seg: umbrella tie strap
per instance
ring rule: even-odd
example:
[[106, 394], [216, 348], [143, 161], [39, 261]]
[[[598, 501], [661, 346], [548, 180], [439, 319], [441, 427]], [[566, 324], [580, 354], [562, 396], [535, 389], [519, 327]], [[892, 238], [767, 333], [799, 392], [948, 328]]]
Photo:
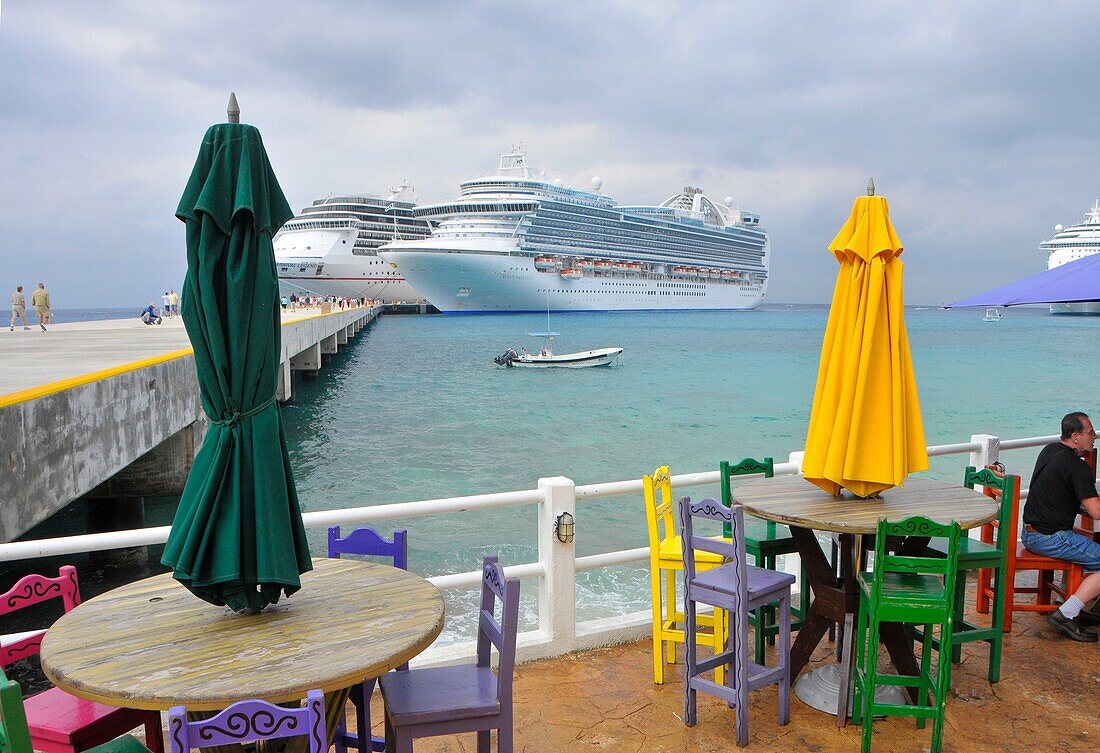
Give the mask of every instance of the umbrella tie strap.
[[250, 410], [243, 412], [237, 411], [232, 403], [230, 408], [222, 419], [216, 420], [211, 420], [211, 424], [232, 428], [238, 425], [243, 421], [253, 417], [274, 404], [277, 396], [273, 394], [270, 398]]

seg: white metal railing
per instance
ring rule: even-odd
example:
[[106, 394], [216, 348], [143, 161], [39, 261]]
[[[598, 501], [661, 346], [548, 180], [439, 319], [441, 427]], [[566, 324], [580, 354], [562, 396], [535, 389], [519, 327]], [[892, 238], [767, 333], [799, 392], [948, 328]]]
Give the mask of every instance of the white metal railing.
[[[538, 629], [521, 635], [520, 644], [524, 658], [559, 655], [577, 649], [637, 637], [648, 633], [650, 616], [648, 611], [580, 623], [575, 620], [575, 573], [645, 561], [649, 555], [648, 546], [576, 558], [573, 544], [556, 540], [554, 523], [562, 513], [576, 514], [576, 503], [604, 497], [641, 493], [641, 479], [576, 486], [568, 477], [541, 478], [536, 489], [522, 490], [365, 507], [307, 512], [302, 517], [307, 528], [320, 528], [507, 507], [537, 505], [538, 561], [504, 567], [508, 578], [539, 579]], [[159, 527], [0, 544], [0, 562], [160, 544], [166, 541], [171, 527]], [[928, 446], [928, 455], [933, 457], [969, 453], [969, 464], [980, 467], [996, 461], [1001, 450], [1037, 447], [1057, 440], [1057, 435], [1001, 440], [994, 435], [974, 435], [969, 442]], [[428, 578], [443, 591], [476, 587], [480, 581], [480, 570]], [[672, 476], [672, 487], [679, 489], [718, 484], [718, 470]], [[800, 473], [802, 452], [793, 452], [786, 463], [775, 464], [776, 476]], [[465, 644], [434, 652], [434, 661], [445, 661], [470, 652], [470, 646]], [[799, 565], [796, 555], [787, 560], [786, 569], [798, 575]]]

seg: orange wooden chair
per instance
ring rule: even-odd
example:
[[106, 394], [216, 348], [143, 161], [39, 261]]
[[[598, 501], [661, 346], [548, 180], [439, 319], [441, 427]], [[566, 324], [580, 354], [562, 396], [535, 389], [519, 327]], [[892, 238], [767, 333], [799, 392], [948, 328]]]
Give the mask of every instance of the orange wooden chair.
[[[1060, 605], [1053, 600], [1055, 594], [1064, 602], [1079, 588], [1084, 576], [1083, 568], [1079, 565], [1059, 559], [1036, 554], [1027, 549], [1019, 538], [1020, 512], [1018, 490], [1012, 502], [1011, 525], [1015, 527], [1010, 533], [1017, 546], [1009, 546], [1005, 582], [1003, 631], [1011, 632], [1012, 615], [1014, 611], [1051, 613]], [[991, 571], [984, 570], [979, 572], [977, 603], [978, 613], [988, 613], [994, 590]], [[1035, 586], [1016, 586], [1015, 577], [1019, 571], [1037, 571], [1037, 582]], [[1079, 526], [1074, 529], [1091, 538], [1095, 536], [1089, 516], [1082, 514], [1079, 518]], [[992, 541], [992, 523], [982, 527], [982, 541]], [[1097, 452], [1095, 447], [1086, 459], [1095, 474]], [[1035, 602], [1017, 602], [1016, 594], [1035, 595]], [[1063, 573], [1060, 583], [1055, 580], [1055, 573]]]

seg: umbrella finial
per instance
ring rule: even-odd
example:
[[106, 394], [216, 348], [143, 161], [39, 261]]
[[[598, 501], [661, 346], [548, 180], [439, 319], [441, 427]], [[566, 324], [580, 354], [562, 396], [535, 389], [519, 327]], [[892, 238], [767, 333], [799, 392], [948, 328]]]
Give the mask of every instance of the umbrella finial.
[[235, 96], [235, 93], [231, 92], [227, 108], [228, 122], [231, 123], [240, 123], [240, 109]]
[[875, 186], [873, 180], [873, 178], [869, 178], [867, 185], [867, 196], [874, 196], [875, 192]]

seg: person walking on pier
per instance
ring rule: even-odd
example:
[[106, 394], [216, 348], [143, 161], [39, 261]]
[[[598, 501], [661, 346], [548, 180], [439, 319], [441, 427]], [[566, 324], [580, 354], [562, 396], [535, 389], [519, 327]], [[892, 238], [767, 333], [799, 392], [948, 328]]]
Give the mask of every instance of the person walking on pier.
[[1062, 418], [1060, 440], [1045, 447], [1038, 456], [1023, 514], [1023, 531], [1020, 537], [1027, 549], [1039, 555], [1058, 558], [1082, 565], [1087, 574], [1075, 593], [1048, 617], [1048, 623], [1069, 637], [1081, 642], [1096, 642], [1099, 636], [1085, 629], [1100, 625], [1100, 615], [1085, 609], [1086, 604], [1100, 597], [1100, 544], [1074, 530], [1075, 519], [1082, 510], [1094, 519], [1100, 519], [1100, 496], [1090, 470], [1083, 458], [1091, 453], [1097, 436], [1089, 416], [1082, 412], [1072, 412]]
[[171, 299], [167, 290], [161, 295], [162, 303], [162, 309], [165, 317], [172, 317]]
[[11, 309], [12, 313], [9, 327], [11, 331], [14, 331], [17, 317], [22, 320], [24, 330], [29, 330], [26, 313], [26, 302], [23, 292], [23, 288], [20, 284], [11, 295]]
[[39, 323], [42, 331], [47, 331], [45, 325], [51, 321], [51, 308], [49, 294], [45, 288], [44, 283], [40, 282], [37, 288], [32, 295], [31, 303], [35, 308]]
[[179, 296], [174, 289], [170, 289], [169, 294], [169, 309], [168, 313], [173, 317], [179, 317]]

